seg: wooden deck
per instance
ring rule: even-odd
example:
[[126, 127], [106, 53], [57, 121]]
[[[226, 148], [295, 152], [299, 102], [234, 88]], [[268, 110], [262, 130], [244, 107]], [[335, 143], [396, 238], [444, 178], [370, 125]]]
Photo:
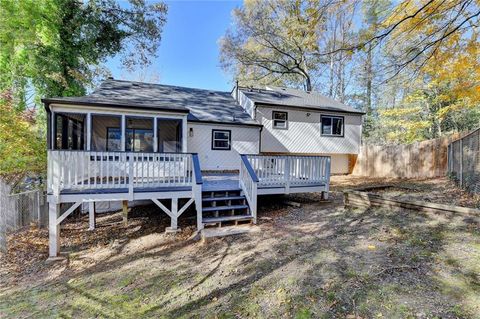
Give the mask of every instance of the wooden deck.
[[203, 180], [202, 191], [205, 192], [219, 191], [240, 190], [238, 172], [237, 174], [233, 173], [203, 173], [202, 176]]
[[[122, 201], [125, 223], [128, 216], [128, 201], [150, 200], [172, 219], [168, 232], [177, 231], [178, 218], [193, 203], [197, 214], [197, 227], [200, 231], [206, 225], [227, 222], [249, 221], [255, 224], [257, 219], [257, 195], [309, 192], [322, 192], [324, 198], [328, 197], [330, 173], [330, 157], [320, 156], [283, 156], [241, 155], [240, 173], [202, 173], [197, 154], [181, 153], [146, 153], [49, 150], [48, 155], [48, 185], [50, 252], [51, 257], [57, 256], [59, 249], [59, 224], [78, 207], [84, 203], [88, 203], [90, 229], [95, 229], [95, 202]], [[71, 207], [60, 215], [61, 203], [71, 203]], [[184, 205], [179, 208], [179, 199], [184, 199]]]

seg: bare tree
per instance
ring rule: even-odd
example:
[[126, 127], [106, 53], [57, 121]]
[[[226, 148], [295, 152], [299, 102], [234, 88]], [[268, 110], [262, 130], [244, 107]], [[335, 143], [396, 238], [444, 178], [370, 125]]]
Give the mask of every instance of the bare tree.
[[221, 63], [224, 69], [231, 71], [243, 84], [254, 83], [282, 84], [302, 87], [308, 91], [312, 90], [313, 79], [317, 76], [322, 61], [314, 54], [319, 51], [318, 44], [319, 35], [323, 30], [326, 17], [326, 11], [332, 3], [332, 0], [322, 3], [318, 0], [302, 1], [291, 1], [285, 0], [279, 1], [270, 0], [266, 1], [258, 1], [246, 2], [245, 6], [234, 11], [234, 25], [221, 40]]

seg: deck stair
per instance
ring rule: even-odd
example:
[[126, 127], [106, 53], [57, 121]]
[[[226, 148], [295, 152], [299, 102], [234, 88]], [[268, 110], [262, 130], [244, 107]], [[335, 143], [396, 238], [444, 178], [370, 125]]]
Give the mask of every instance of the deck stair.
[[236, 225], [240, 223], [253, 221], [253, 219], [245, 196], [241, 194], [241, 189], [230, 189], [228, 190], [220, 190], [206, 191], [202, 192], [202, 221], [205, 226], [211, 226], [216, 225], [220, 226], [227, 225]]

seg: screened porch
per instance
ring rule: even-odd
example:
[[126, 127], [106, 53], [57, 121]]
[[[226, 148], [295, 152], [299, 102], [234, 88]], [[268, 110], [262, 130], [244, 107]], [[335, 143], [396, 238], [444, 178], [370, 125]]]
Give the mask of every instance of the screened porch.
[[61, 112], [49, 113], [49, 133], [48, 168], [49, 192], [54, 194], [93, 193], [133, 192], [142, 188], [151, 190], [165, 187], [182, 187], [191, 186], [193, 182], [192, 172], [193, 166], [192, 155], [186, 153], [186, 115], [160, 116], [148, 116], [137, 114], [115, 114], [88, 112]]

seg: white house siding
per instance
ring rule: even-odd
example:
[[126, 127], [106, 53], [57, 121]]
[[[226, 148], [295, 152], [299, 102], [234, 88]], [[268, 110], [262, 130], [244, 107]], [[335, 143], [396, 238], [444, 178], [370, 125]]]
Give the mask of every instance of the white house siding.
[[[259, 150], [259, 127], [252, 126], [230, 125], [203, 123], [198, 123], [188, 122], [188, 152], [194, 153], [198, 153], [201, 167], [202, 170], [239, 170], [240, 158], [239, 154], [258, 154]], [[227, 130], [231, 130], [231, 150], [212, 150], [212, 129]], [[193, 137], [190, 136], [190, 129], [193, 128]]]
[[[332, 156], [332, 173], [348, 173], [348, 154], [358, 154], [361, 140], [362, 128], [362, 119], [361, 115], [354, 115], [342, 113], [322, 112], [303, 109], [302, 110], [283, 107], [277, 107], [279, 108], [259, 106], [257, 109], [257, 121], [264, 126], [261, 135], [261, 152], [270, 153], [320, 154], [327, 154]], [[344, 117], [344, 137], [327, 137], [321, 135], [321, 126], [320, 121], [321, 115], [331, 115]], [[288, 113], [288, 129], [274, 129], [272, 126], [272, 111], [280, 111]]]
[[[295, 110], [283, 108], [257, 107], [257, 119], [264, 127], [261, 138], [261, 152], [268, 152], [289, 153], [310, 154], [357, 154], [359, 151], [359, 147], [361, 139], [362, 119], [361, 115], [354, 115], [335, 113], [323, 113], [306, 110]], [[320, 115], [344, 116], [344, 137], [331, 137], [321, 136], [320, 127]], [[288, 112], [288, 129], [276, 129], [272, 128], [272, 111], [279, 111]]]
[[243, 92], [239, 90], [238, 93], [238, 98], [237, 95], [237, 91], [235, 88], [232, 92], [232, 96], [236, 99], [245, 111], [249, 114], [252, 119], [255, 119], [255, 105], [252, 100], [249, 99]]

